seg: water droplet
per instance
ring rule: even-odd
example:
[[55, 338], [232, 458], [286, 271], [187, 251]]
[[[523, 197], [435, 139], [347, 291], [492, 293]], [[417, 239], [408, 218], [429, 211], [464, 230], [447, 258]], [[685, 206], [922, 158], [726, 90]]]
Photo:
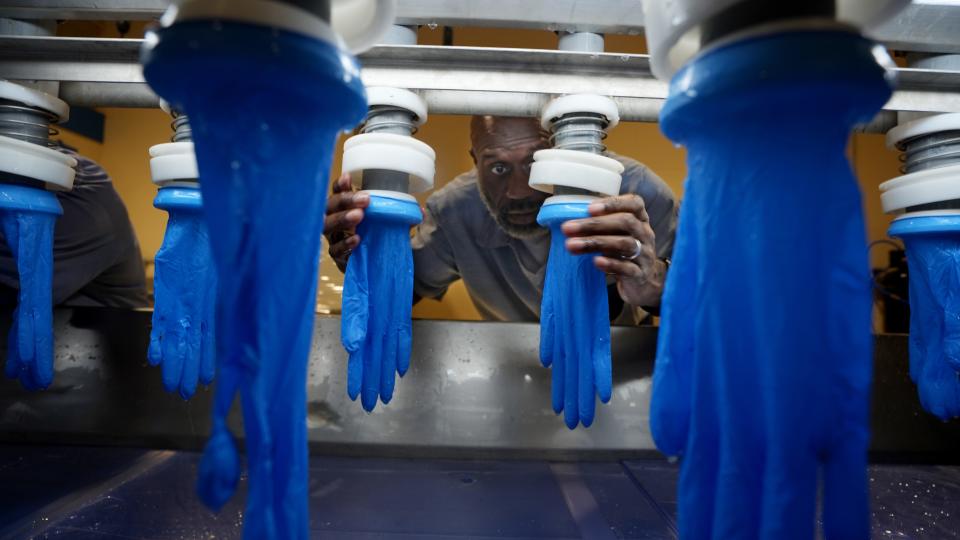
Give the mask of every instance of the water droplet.
[[629, 60], [629, 56], [625, 55], [621, 55], [619, 58], [621, 62], [626, 62]]
[[427, 26], [430, 30], [436, 30], [438, 26], [438, 24], [434, 21], [432, 21], [428, 23]]

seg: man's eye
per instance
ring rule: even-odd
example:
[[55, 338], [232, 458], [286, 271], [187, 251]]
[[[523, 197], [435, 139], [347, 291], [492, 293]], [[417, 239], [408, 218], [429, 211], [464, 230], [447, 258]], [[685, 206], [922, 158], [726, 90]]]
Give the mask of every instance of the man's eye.
[[507, 166], [501, 163], [496, 163], [491, 168], [491, 172], [496, 175], [501, 176], [507, 173], [509, 169]]

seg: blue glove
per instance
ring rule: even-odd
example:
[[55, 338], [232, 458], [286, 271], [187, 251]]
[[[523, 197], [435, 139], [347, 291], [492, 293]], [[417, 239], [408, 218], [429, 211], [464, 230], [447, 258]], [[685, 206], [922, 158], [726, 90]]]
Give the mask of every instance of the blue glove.
[[903, 239], [906, 245], [909, 269], [910, 331], [910, 375], [918, 387], [921, 403], [924, 409], [945, 421], [960, 415], [960, 311], [960, 216], [927, 216], [896, 219], [890, 227], [889, 234]]
[[651, 431], [660, 450], [681, 457], [678, 503], [679, 537], [686, 539], [813, 539], [820, 491], [824, 532], [825, 539], [868, 539], [869, 521], [866, 465], [871, 367], [871, 296], [860, 195], [843, 150], [852, 124], [870, 119], [891, 94], [882, 69], [873, 57], [872, 44], [850, 32], [797, 32], [746, 39], [716, 48], [696, 58], [674, 77], [660, 123], [668, 137], [687, 146], [689, 171], [671, 269], [666, 282], [651, 405]]
[[217, 378], [211, 435], [199, 467], [198, 492], [205, 504], [217, 510], [234, 494], [241, 470], [237, 447], [225, 421], [237, 393], [240, 397], [249, 477], [243, 537], [258, 540], [306, 540], [310, 536], [308, 506], [309, 487], [306, 412], [307, 373], [313, 328], [320, 244], [331, 158], [338, 132], [361, 121], [368, 112], [357, 60], [326, 41], [272, 27], [218, 20], [180, 20], [149, 35], [142, 56], [145, 78], [159, 95], [190, 117], [203, 195], [203, 204], [217, 276], [216, 339]]
[[18, 378], [27, 390], [46, 389], [53, 381], [53, 340], [52, 317], [53, 236], [55, 223], [62, 210], [55, 194], [39, 189], [13, 185], [0, 184], [0, 227], [17, 265], [19, 280], [18, 305], [14, 312], [8, 340], [8, 349], [5, 373], [7, 377]]
[[342, 295], [341, 342], [349, 353], [348, 376], [348, 394], [353, 401], [360, 395], [362, 406], [369, 412], [375, 408], [378, 397], [386, 404], [393, 398], [396, 372], [402, 377], [409, 367], [411, 348], [411, 315], [413, 296], [413, 263], [410, 242], [410, 227], [423, 219], [417, 202], [396, 199], [372, 194], [364, 219], [356, 230], [362, 241], [351, 255], [346, 270]]
[[588, 428], [594, 419], [596, 395], [604, 404], [610, 400], [612, 389], [609, 313], [605, 275], [594, 266], [593, 255], [572, 255], [565, 248], [565, 236], [559, 229], [564, 221], [589, 217], [588, 202], [544, 204], [538, 215], [538, 224], [550, 228], [551, 243], [543, 289], [540, 323], [540, 359], [545, 367], [552, 367], [552, 406], [557, 414], [563, 412], [566, 426], [573, 430], [579, 422]]
[[217, 280], [213, 264], [206, 224], [203, 220], [201, 194], [198, 187], [165, 187], [160, 189], [154, 203], [157, 208], [168, 211], [169, 216], [163, 243], [155, 258], [155, 304], [148, 358], [150, 365], [162, 365], [162, 378], [164, 387], [168, 392], [178, 391], [183, 399], [189, 399], [195, 392], [198, 381], [205, 385], [212, 383], [215, 374], [213, 322]]

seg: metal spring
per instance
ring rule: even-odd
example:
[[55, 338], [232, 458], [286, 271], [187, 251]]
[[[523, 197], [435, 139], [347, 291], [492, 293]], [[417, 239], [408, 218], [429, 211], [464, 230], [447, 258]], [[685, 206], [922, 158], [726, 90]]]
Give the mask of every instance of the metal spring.
[[588, 113], [571, 113], [563, 116], [552, 123], [551, 128], [550, 144], [555, 148], [584, 151], [599, 154], [606, 151], [606, 147], [602, 142], [607, 136], [605, 129], [608, 124], [604, 116]]
[[904, 141], [898, 144], [898, 148], [903, 152], [899, 158], [903, 164], [900, 168], [901, 173], [906, 174], [919, 171], [938, 168], [956, 164], [960, 164], [960, 130], [929, 134]]
[[417, 131], [417, 127], [415, 123], [415, 115], [410, 111], [402, 108], [389, 106], [374, 106], [369, 111], [366, 119], [360, 130], [361, 133], [372, 133], [377, 132], [394, 133], [413, 136]]
[[171, 138], [171, 142], [192, 142], [192, 131], [187, 116], [185, 115], [175, 112], [173, 113], [174, 119], [171, 123], [171, 128], [175, 131]]
[[0, 99], [0, 136], [4, 136], [43, 146], [51, 147], [56, 144], [50, 139], [59, 134], [59, 130], [50, 125], [58, 121], [59, 117], [51, 112], [10, 100]]

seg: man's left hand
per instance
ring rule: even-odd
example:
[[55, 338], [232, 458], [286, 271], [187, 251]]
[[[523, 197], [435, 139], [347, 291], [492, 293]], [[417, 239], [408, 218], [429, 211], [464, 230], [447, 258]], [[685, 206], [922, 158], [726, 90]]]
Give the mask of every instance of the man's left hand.
[[601, 199], [590, 204], [588, 210], [592, 217], [569, 221], [563, 224], [561, 230], [568, 238], [565, 245], [569, 252], [576, 255], [594, 253], [599, 254], [593, 259], [596, 267], [607, 274], [615, 276], [619, 293], [625, 302], [634, 306], [659, 307], [667, 265], [657, 257], [655, 237], [643, 199], [634, 193]]

